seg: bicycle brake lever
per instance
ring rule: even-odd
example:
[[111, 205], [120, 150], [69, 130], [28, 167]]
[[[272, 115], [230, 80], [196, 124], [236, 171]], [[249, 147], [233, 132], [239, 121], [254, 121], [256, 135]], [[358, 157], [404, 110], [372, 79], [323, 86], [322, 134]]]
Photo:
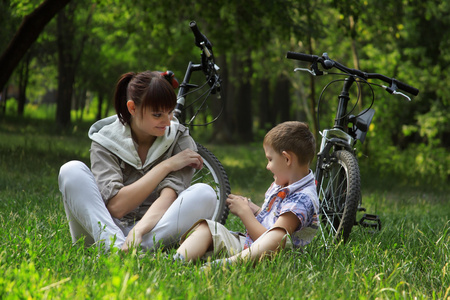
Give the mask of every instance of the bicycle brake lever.
[[391, 94], [403, 96], [405, 98], [409, 101], [411, 101], [411, 98], [405, 94], [401, 92], [396, 91], [394, 88], [383, 85], [380, 86], [385, 89], [385, 90]]
[[[318, 76], [317, 75], [314, 70], [309, 69], [305, 68], [296, 68], [295, 67], [294, 72], [301, 71], [303, 71], [308, 72], [314, 76]], [[325, 75], [329, 73], [327, 72], [321, 72]]]
[[411, 98], [405, 94], [400, 92], [394, 91], [393, 94], [402, 96], [408, 100], [409, 101], [411, 101]]
[[311, 70], [306, 68], [296, 68], [295, 67], [294, 72], [301, 71], [308, 72], [314, 76], [316, 76], [315, 72], [313, 71], [315, 70]]

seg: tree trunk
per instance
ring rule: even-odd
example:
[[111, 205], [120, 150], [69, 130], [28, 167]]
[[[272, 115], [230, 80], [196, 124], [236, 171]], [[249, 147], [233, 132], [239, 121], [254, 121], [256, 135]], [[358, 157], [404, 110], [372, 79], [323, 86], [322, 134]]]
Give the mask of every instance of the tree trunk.
[[[315, 92], [315, 80], [314, 76], [310, 76], [310, 85], [309, 83], [310, 91], [310, 107], [311, 115], [313, 119], [313, 123], [310, 127], [317, 141], [320, 140], [319, 137], [319, 132], [317, 121], [316, 109]], [[309, 53], [314, 53], [312, 48], [313, 40], [311, 36], [309, 34], [308, 39], [308, 49]], [[308, 13], [308, 21], [311, 22], [310, 18]]]
[[291, 105], [290, 93], [289, 89], [290, 85], [290, 82], [288, 78], [282, 75], [280, 75], [277, 79], [274, 98], [274, 102], [276, 106], [276, 110], [279, 114], [279, 122], [289, 121], [293, 117], [290, 111]]
[[80, 62], [84, 47], [88, 37], [88, 28], [92, 18], [94, 6], [91, 7], [85, 22], [86, 30], [84, 30], [83, 35], [75, 41], [76, 33], [80, 31], [75, 21], [75, 13], [77, 6], [77, 2], [73, 1], [66, 9], [61, 11], [58, 15], [57, 21], [58, 57], [58, 94], [56, 116], [56, 124], [63, 127], [69, 126], [71, 119], [71, 108], [76, 72], [78, 66]]
[[5, 86], [12, 73], [23, 57], [45, 27], [48, 23], [70, 0], [46, 0], [30, 14], [25, 17], [16, 33], [8, 45], [6, 49], [2, 54], [0, 58], [0, 65], [2, 66], [2, 70], [0, 73], [0, 91]]
[[[69, 125], [71, 120], [70, 119], [71, 107], [76, 71], [77, 67], [80, 63], [81, 58], [83, 51], [85, 42], [87, 41], [88, 35], [86, 29], [80, 40], [75, 41], [77, 29], [78, 29], [74, 19], [77, 5], [77, 2], [72, 2], [67, 8], [59, 13], [57, 21], [58, 42], [58, 93], [56, 117], [56, 123], [60, 126], [65, 127]], [[93, 6], [91, 9], [86, 19], [86, 28], [89, 26], [93, 12]]]
[[[104, 112], [103, 115], [104, 117], [108, 117], [109, 116], [109, 112], [111, 108], [112, 104], [112, 101], [107, 101], [106, 103], [106, 107]], [[104, 98], [104, 93], [102, 97]]]
[[[252, 71], [252, 61], [249, 53], [246, 59], [239, 63], [239, 68], [233, 73], [238, 76], [236, 92], [237, 92], [233, 99], [235, 112], [235, 135], [239, 141], [246, 142], [251, 142], [253, 139], [253, 124], [252, 101], [252, 88], [250, 79]], [[243, 71], [246, 69], [250, 71]]]
[[3, 115], [5, 115], [6, 111], [6, 107], [8, 96], [8, 91], [7, 87], [4, 87], [2, 92], [0, 96], [0, 105], [2, 112]]
[[18, 106], [18, 110], [17, 112], [18, 116], [23, 116], [26, 100], [26, 91], [29, 80], [29, 70], [30, 54], [29, 51], [25, 58], [20, 65], [19, 71], [19, 87]]
[[[221, 69], [220, 72], [220, 76], [222, 80], [221, 89], [221, 98], [214, 107], [213, 112], [218, 113], [223, 108], [222, 114], [214, 124], [213, 137], [213, 141], [220, 143], [232, 143], [233, 141], [232, 133], [234, 130], [234, 126], [233, 117], [234, 113], [233, 106], [233, 102], [235, 87], [229, 82], [230, 66], [232, 70], [235, 59], [233, 57], [231, 63], [227, 65], [227, 61], [225, 55], [221, 55], [223, 56], [218, 57], [218, 62]], [[222, 106], [220, 108], [217, 106]]]
[[273, 125], [271, 121], [270, 96], [270, 79], [266, 78], [265, 78], [260, 81], [261, 83], [261, 90], [258, 104], [259, 114], [259, 129], [263, 130], [267, 130], [268, 128], [267, 127], [271, 128]]
[[89, 107], [86, 107], [87, 101], [87, 90], [84, 88], [80, 88], [77, 90], [75, 90], [75, 99], [77, 115], [77, 121], [80, 122], [84, 119], [83, 118], [85, 110], [89, 111]]
[[104, 96], [102, 92], [98, 92], [98, 104], [97, 111], [96, 120], [98, 120], [102, 119], [102, 108]]
[[72, 51], [74, 47], [74, 41], [75, 31], [73, 21], [73, 7], [67, 12], [64, 10], [59, 13], [57, 19], [57, 35], [58, 55], [58, 93], [56, 115], [56, 122], [58, 126], [67, 127], [71, 121], [71, 110], [74, 80], [75, 76], [74, 71], [74, 56]]
[[[350, 29], [351, 47], [352, 51], [353, 63], [355, 69], [360, 70], [359, 58], [358, 56], [356, 44], [356, 30], [355, 26], [356, 26], [355, 21], [353, 15], [349, 16]], [[364, 90], [360, 90], [360, 98], [358, 103], [358, 107], [361, 112], [363, 109], [363, 100], [364, 98], [362, 94]]]

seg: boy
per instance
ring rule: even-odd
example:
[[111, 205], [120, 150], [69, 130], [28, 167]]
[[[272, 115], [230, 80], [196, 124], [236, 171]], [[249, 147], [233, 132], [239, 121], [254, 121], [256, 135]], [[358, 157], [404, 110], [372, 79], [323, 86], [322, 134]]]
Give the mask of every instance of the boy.
[[245, 197], [229, 194], [227, 201], [230, 211], [241, 219], [246, 228], [246, 236], [229, 231], [221, 224], [208, 220], [199, 220], [181, 239], [181, 244], [174, 256], [174, 260], [194, 261], [202, 257], [211, 249], [214, 255], [223, 250], [232, 257], [212, 262], [216, 264], [230, 264], [239, 259], [248, 259], [255, 261], [268, 254], [283, 248], [302, 247], [311, 242], [318, 228], [318, 211], [319, 203], [317, 195], [314, 176], [310, 168], [310, 164], [315, 154], [315, 140], [306, 123], [293, 121], [279, 124], [266, 134], [263, 144], [266, 157], [268, 161], [267, 168], [274, 176], [274, 181], [265, 194], [265, 200], [261, 209]]

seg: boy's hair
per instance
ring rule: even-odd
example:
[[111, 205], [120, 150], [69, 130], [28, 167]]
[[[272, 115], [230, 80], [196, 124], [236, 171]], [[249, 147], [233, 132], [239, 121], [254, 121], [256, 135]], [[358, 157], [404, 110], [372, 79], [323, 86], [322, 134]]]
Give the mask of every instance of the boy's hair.
[[266, 134], [264, 140], [263, 144], [273, 148], [276, 152], [280, 154], [284, 151], [288, 151], [292, 152], [296, 155], [300, 165], [309, 165], [312, 161], [315, 155], [315, 139], [307, 124], [303, 122], [295, 121], [289, 121], [277, 125]]

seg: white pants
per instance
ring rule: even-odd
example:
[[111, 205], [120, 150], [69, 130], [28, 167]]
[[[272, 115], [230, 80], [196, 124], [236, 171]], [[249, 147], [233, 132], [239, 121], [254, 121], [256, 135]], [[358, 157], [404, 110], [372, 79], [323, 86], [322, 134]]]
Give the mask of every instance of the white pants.
[[[125, 226], [121, 225], [119, 220], [111, 216], [101, 196], [92, 172], [85, 164], [79, 161], [71, 161], [61, 167], [58, 180], [70, 229], [73, 243], [84, 236], [86, 246], [96, 243], [107, 251], [111, 246], [120, 248], [123, 244], [127, 235], [135, 225]], [[208, 185], [200, 183], [192, 186], [182, 192], [151, 231], [144, 235], [141, 245], [145, 250], [155, 250], [161, 244], [165, 246], [173, 245], [179, 241], [180, 236], [186, 232], [197, 220], [204, 218], [208, 219], [213, 216], [217, 199], [214, 190]]]

